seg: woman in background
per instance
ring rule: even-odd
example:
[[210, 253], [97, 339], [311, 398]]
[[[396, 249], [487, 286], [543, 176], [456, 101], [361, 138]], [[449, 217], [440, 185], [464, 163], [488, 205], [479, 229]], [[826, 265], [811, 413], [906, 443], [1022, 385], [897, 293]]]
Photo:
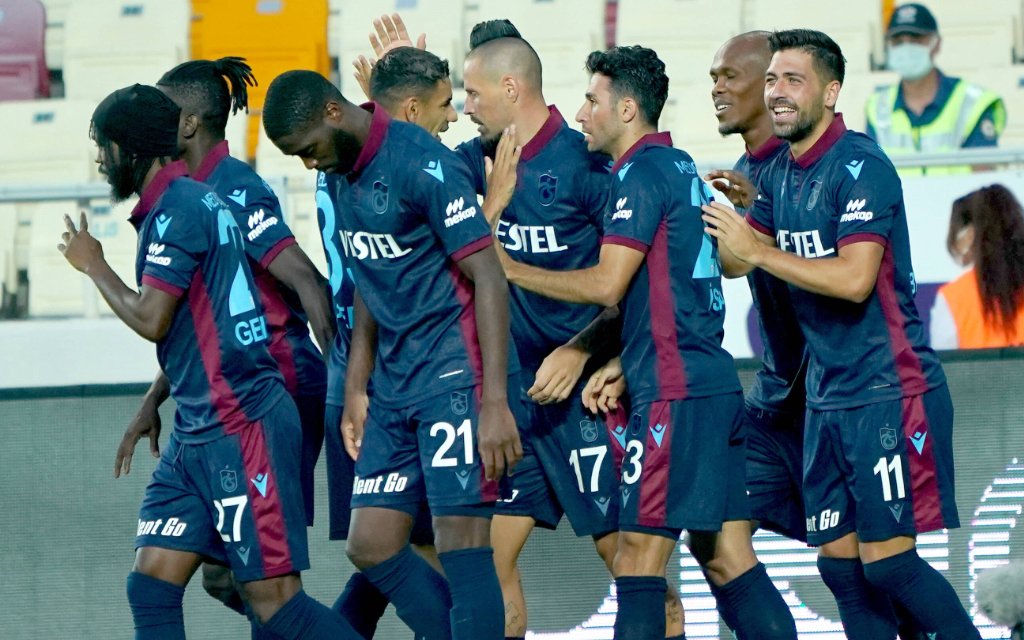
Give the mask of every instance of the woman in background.
[[973, 349], [1024, 345], [1024, 212], [1019, 202], [1006, 187], [997, 184], [976, 190], [956, 200], [953, 205], [947, 247], [954, 260], [971, 269], [939, 289], [931, 317], [931, 342], [934, 349]]

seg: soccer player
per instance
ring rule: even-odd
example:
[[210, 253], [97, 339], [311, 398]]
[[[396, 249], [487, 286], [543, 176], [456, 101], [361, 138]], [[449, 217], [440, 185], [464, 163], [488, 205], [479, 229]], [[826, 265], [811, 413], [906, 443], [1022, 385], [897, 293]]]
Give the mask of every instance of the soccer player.
[[176, 155], [180, 107], [154, 87], [136, 85], [113, 92], [99, 104], [92, 117], [92, 135], [99, 148], [99, 163], [117, 202], [139, 194], [131, 220], [140, 235], [136, 269], [140, 292], [127, 287], [104, 260], [101, 246], [89, 233], [84, 213], [78, 229], [68, 215], [60, 249], [71, 265], [89, 276], [117, 316], [135, 331], [157, 345], [157, 356], [177, 406], [173, 435], [154, 472], [140, 511], [135, 565], [126, 582], [138, 639], [184, 638], [182, 599], [185, 585], [206, 557], [230, 566], [260, 626], [282, 638], [356, 638], [351, 628], [337, 615], [303, 593], [298, 572], [308, 567], [303, 498], [299, 481], [301, 446], [299, 416], [267, 347], [267, 322], [245, 257], [243, 236], [226, 204], [207, 187], [186, 177], [186, 163], [170, 161]]
[[[329, 345], [333, 339], [334, 325], [321, 277], [286, 226], [276, 196], [247, 164], [231, 157], [223, 132], [230, 113], [247, 109], [247, 86], [255, 83], [250, 67], [240, 58], [225, 58], [214, 61], [200, 60], [183, 63], [165, 74], [156, 85], [183, 109], [179, 125], [179, 149], [193, 179], [208, 184], [229, 207], [239, 227], [246, 229], [245, 249], [264, 310], [269, 334], [268, 347], [298, 408], [303, 430], [302, 486], [308, 525], [313, 523], [313, 473], [323, 440], [324, 398], [326, 371], [323, 358], [310, 339], [305, 308], [320, 342]], [[168, 396], [168, 379], [161, 373], [148, 392], [141, 408], [125, 432], [115, 463], [115, 476], [129, 472], [135, 445], [144, 435], [150, 436], [153, 455], [159, 456], [158, 438], [161, 427], [158, 408]], [[206, 591], [232, 609], [245, 614], [244, 605], [225, 566], [203, 563], [203, 585]]]
[[[415, 563], [427, 565], [407, 548], [414, 513], [425, 495], [433, 514], [436, 544], [451, 590], [451, 638], [502, 638], [502, 602], [489, 539], [490, 518], [497, 495], [497, 479], [523, 455], [507, 393], [507, 377], [519, 371], [508, 345], [507, 285], [466, 171], [458, 158], [420, 127], [393, 121], [382, 108], [353, 106], [328, 81], [314, 72], [292, 71], [275, 78], [268, 91], [262, 119], [269, 138], [286, 154], [299, 156], [307, 167], [343, 176], [338, 182], [342, 246], [355, 276], [354, 325], [346, 382], [343, 424], [346, 445], [356, 461], [352, 524], [348, 544], [349, 557], [399, 609], [414, 616], [402, 618], [418, 633], [436, 634], [445, 608], [437, 604], [432, 584], [423, 581]], [[372, 369], [372, 404], [366, 389]]]
[[[511, 324], [519, 359], [524, 369], [522, 393], [526, 417], [523, 432], [525, 457], [515, 471], [492, 524], [492, 539], [505, 602], [506, 638], [522, 638], [527, 632], [527, 609], [516, 561], [535, 526], [554, 529], [565, 512], [577, 536], [590, 536], [610, 571], [618, 540], [618, 483], [615, 471], [616, 450], [608, 429], [624, 424], [623, 416], [612, 412], [607, 420], [588, 411], [576, 398], [582, 387], [576, 380], [592, 372], [587, 348], [567, 343], [601, 313], [602, 306], [558, 301], [515, 286], [511, 287]], [[610, 183], [608, 155], [589, 153], [582, 135], [570, 128], [555, 106], [548, 106], [543, 97], [541, 61], [532, 47], [520, 37], [483, 38], [486, 32], [505, 33], [511, 22], [493, 21], [473, 28], [475, 48], [467, 55], [464, 74], [466, 93], [465, 114], [479, 126], [480, 136], [456, 148], [470, 168], [477, 192], [488, 196], [498, 188], [501, 170], [488, 174], [487, 163], [505, 155], [496, 151], [499, 141], [515, 143], [514, 190], [509, 205], [489, 219], [504, 250], [518, 262], [555, 270], [574, 270], [592, 266], [598, 261], [603, 214]], [[666, 591], [666, 614], [671, 638], [683, 633], [681, 604], [674, 589]]]
[[[707, 232], [720, 240], [725, 268], [736, 274], [757, 267], [789, 283], [792, 301], [809, 348], [803, 485], [809, 543], [820, 546], [819, 567], [824, 580], [836, 597], [844, 625], [850, 637], [891, 638], [896, 635], [896, 620], [885, 594], [908, 611], [922, 630], [950, 638], [979, 638], [950, 584], [915, 552], [916, 534], [959, 525], [953, 494], [952, 407], [942, 368], [927, 342], [913, 299], [914, 281], [901, 183], [890, 161], [870, 138], [848, 130], [836, 108], [846, 66], [839, 46], [825, 34], [809, 30], [776, 31], [770, 39], [773, 54], [764, 93], [775, 135], [789, 142], [790, 150], [762, 169], [755, 202], [747, 220], [718, 202], [704, 207]], [[754, 188], [733, 175], [723, 175], [738, 184], [736, 188], [751, 203]]]
[[710, 195], [686, 152], [672, 148], [671, 134], [657, 132], [657, 122], [667, 96], [668, 82], [664, 64], [651, 49], [636, 46], [591, 53], [585, 65], [591, 76], [585, 102], [577, 114], [590, 149], [609, 153], [615, 161], [599, 259], [595, 266], [572, 271], [551, 271], [520, 263], [499, 252], [511, 283], [559, 300], [608, 306], [623, 304], [622, 361], [629, 384], [632, 415], [622, 437], [626, 444], [623, 463], [618, 547], [613, 564], [619, 607], [614, 633], [621, 639], [658, 639], [664, 636], [663, 600], [666, 590], [665, 567], [682, 530], [688, 529], [695, 547], [709, 552], [695, 554], [709, 578], [721, 588], [736, 580], [737, 589], [719, 589], [737, 618], [740, 637], [796, 637], [792, 617], [752, 550], [743, 470], [742, 394], [731, 356], [722, 348], [724, 310], [715, 245], [704, 232], [697, 214]]

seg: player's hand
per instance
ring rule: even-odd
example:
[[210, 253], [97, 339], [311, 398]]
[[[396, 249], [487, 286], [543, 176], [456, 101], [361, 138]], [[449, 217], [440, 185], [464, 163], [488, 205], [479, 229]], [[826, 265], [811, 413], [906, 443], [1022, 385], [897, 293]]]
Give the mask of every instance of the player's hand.
[[365, 423], [367, 418], [369, 402], [366, 392], [359, 394], [346, 394], [344, 410], [340, 426], [342, 438], [347, 452], [353, 460], [357, 460], [361, 449]]
[[367, 99], [371, 99], [370, 90], [370, 81], [374, 64], [363, 55], [359, 55], [353, 62], [353, 67], [356, 69], [353, 75]]
[[758, 193], [757, 189], [745, 174], [734, 170], [712, 170], [703, 178], [710, 182], [715, 189], [725, 195], [734, 206], [741, 208], [750, 208], [756, 200]]
[[502, 213], [509, 203], [515, 191], [517, 180], [517, 167], [521, 155], [522, 147], [516, 144], [516, 129], [514, 124], [504, 130], [498, 144], [493, 162], [489, 157], [484, 157], [487, 186], [487, 195], [483, 204], [484, 215], [491, 227], [495, 228]]
[[625, 395], [627, 388], [625, 377], [622, 370], [620, 358], [616, 357], [611, 360], [592, 374], [582, 392], [582, 402], [593, 413], [602, 412], [606, 413], [619, 407], [619, 398]]
[[388, 15], [386, 14], [372, 21], [375, 31], [370, 33], [369, 40], [374, 52], [378, 59], [393, 49], [406, 46], [413, 46], [422, 50], [426, 49], [426, 34], [421, 32], [414, 46], [402, 19], [398, 13]]
[[64, 219], [66, 230], [61, 236], [62, 242], [56, 246], [74, 268], [86, 274], [96, 265], [104, 261], [102, 246], [88, 231], [88, 224], [86, 215], [83, 211], [80, 215], [80, 228], [76, 229], [75, 225], [70, 216], [65, 214]]
[[747, 222], [745, 218], [732, 209], [719, 202], [713, 202], [702, 206], [703, 213], [702, 218], [706, 224], [705, 232], [714, 237], [730, 251], [735, 257], [744, 262], [757, 266], [759, 257], [765, 246], [755, 235], [753, 230]]
[[505, 399], [490, 401], [484, 399], [481, 404], [478, 429], [478, 449], [485, 472], [485, 479], [493, 481], [498, 480], [507, 470], [512, 468], [524, 455], [516, 423]]
[[157, 405], [145, 400], [138, 412], [129, 424], [118, 447], [115, 460], [114, 477], [119, 478], [123, 472], [124, 476], [130, 473], [132, 459], [138, 441], [144, 436], [148, 436], [150, 443], [150, 450], [153, 457], [160, 458], [159, 436], [162, 428], [162, 424]]
[[580, 377], [590, 354], [577, 346], [563, 345], [552, 351], [543, 361], [536, 374], [535, 382], [527, 392], [531, 399], [540, 404], [550, 404], [564, 401], [570, 394]]

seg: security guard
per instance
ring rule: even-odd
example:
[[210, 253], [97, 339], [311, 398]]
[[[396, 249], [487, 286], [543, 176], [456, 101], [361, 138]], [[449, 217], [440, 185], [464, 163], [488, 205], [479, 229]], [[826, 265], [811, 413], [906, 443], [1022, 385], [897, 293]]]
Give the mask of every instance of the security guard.
[[[934, 65], [934, 57], [939, 51], [941, 40], [934, 15], [924, 5], [913, 3], [900, 6], [893, 13], [886, 34], [888, 67], [900, 75], [900, 84], [878, 88], [867, 102], [867, 134], [875, 139], [890, 157], [920, 153], [953, 152], [961, 148], [995, 146], [1006, 122], [1006, 112], [1002, 99], [994, 93], [960, 79], [945, 76]], [[964, 173], [971, 170], [966, 166], [900, 170], [901, 176]]]

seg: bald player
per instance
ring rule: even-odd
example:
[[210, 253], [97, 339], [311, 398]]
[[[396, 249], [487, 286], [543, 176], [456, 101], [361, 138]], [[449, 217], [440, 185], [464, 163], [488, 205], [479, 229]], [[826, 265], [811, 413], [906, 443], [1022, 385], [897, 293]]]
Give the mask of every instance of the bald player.
[[[527, 423], [521, 425], [525, 457], [515, 469], [492, 523], [492, 543], [506, 608], [506, 638], [525, 637], [527, 626], [526, 606], [517, 566], [518, 556], [534, 527], [555, 528], [564, 513], [578, 536], [590, 536], [610, 571], [618, 543], [618, 480], [614, 462], [622, 450], [608, 430], [625, 425], [624, 412], [602, 416], [589, 412], [579, 400], [581, 375], [594, 371], [588, 348], [572, 339], [602, 312], [601, 305], [561, 302], [514, 286], [510, 288], [511, 326], [521, 365]], [[500, 215], [489, 217], [498, 241], [513, 260], [554, 271], [583, 269], [595, 265], [599, 256], [603, 214], [608, 191], [610, 158], [588, 152], [582, 135], [570, 128], [556, 108], [547, 104], [542, 91], [542, 65], [536, 53], [508, 21], [490, 21], [476, 26], [470, 41], [475, 45], [465, 61], [466, 115], [478, 125], [479, 137], [456, 148], [469, 166], [479, 194], [489, 195], [487, 167], [503, 138], [513, 141], [519, 154], [515, 189]], [[682, 637], [682, 611], [677, 593], [671, 588], [666, 595], [666, 637]]]

